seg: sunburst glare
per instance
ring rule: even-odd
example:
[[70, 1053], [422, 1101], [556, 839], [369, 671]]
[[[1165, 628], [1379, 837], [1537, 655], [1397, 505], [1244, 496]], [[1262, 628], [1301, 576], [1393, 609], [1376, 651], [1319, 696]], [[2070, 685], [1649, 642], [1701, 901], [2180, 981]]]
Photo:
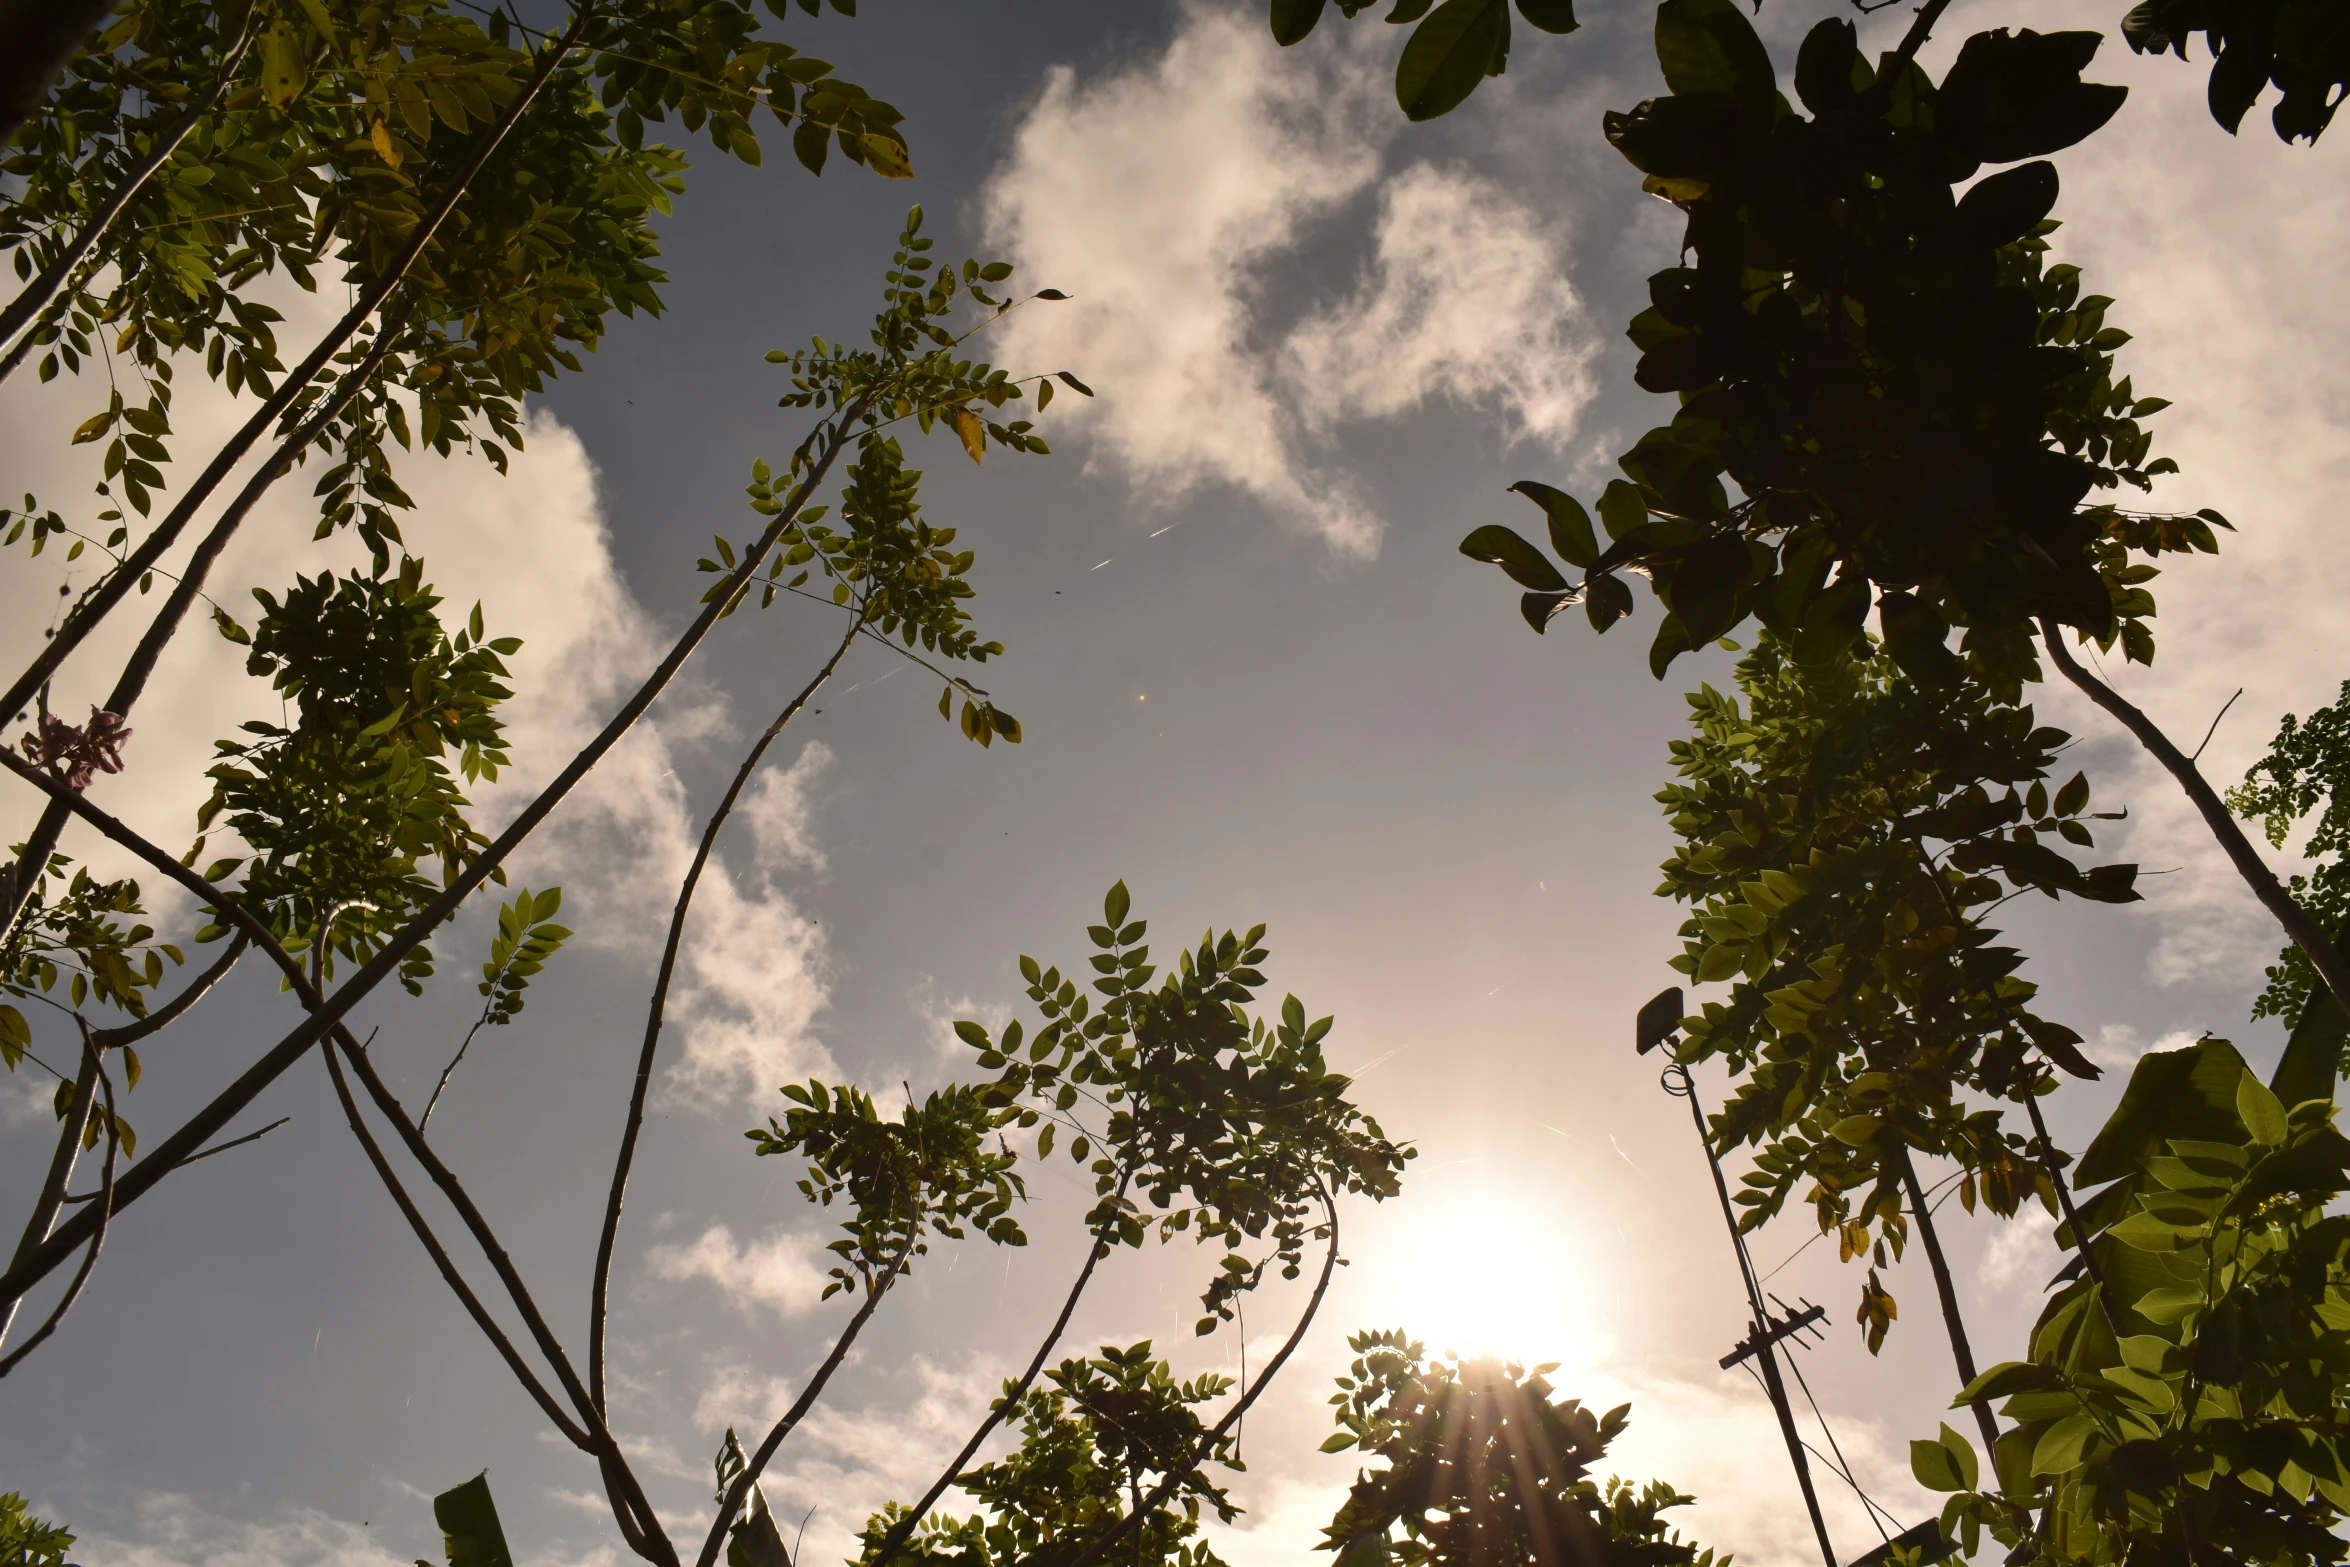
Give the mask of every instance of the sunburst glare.
[[1604, 1271], [1594, 1271], [1584, 1239], [1554, 1211], [1485, 1190], [1466, 1188], [1427, 1203], [1383, 1240], [1364, 1281], [1374, 1320], [1364, 1326], [1400, 1326], [1435, 1352], [1498, 1356], [1528, 1364], [1556, 1362], [1567, 1368], [1591, 1367], [1612, 1347], [1613, 1290]]

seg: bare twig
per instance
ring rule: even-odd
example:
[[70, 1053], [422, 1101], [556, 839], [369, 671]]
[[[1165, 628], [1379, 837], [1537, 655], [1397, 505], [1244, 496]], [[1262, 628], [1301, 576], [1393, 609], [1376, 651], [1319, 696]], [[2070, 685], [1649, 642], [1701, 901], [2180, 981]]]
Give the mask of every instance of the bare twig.
[[2226, 713], [2243, 694], [2245, 688], [2239, 687], [2216, 714], [2203, 739], [2189, 759], [2192, 762], [2199, 761], [2201, 755], [2208, 745], [2216, 730]]
[[658, 970], [604, 1215], [591, 1286], [589, 1321], [589, 1384], [596, 1409], [605, 1409], [605, 1343], [610, 1275], [625, 1193], [642, 1124], [667, 999], [690, 906], [718, 834], [768, 748], [834, 672], [864, 625], [864, 603], [859, 599], [850, 605], [849, 625], [828, 659], [752, 745], [707, 823], [676, 899]]
[[[213, 1146], [179, 1163], [181, 1168], [255, 1141], [290, 1122], [291, 1117], [287, 1116], [266, 1124], [255, 1131]], [[70, 1204], [95, 1200], [96, 1193], [70, 1194], [63, 1200]]]
[[2042, 641], [2058, 669], [2097, 704], [2122, 723], [2180, 784], [2247, 886], [2312, 962], [2337, 1000], [2350, 1008], [2350, 961], [2268, 869], [2226, 806], [2195, 766], [2147, 715], [2085, 669], [2071, 656], [2055, 623], [2042, 622]]

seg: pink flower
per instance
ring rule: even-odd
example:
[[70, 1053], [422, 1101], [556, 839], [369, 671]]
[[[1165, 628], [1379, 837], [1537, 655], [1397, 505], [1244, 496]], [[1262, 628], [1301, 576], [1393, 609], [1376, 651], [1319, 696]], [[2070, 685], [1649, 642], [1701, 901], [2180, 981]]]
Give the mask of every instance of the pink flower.
[[36, 765], [62, 771], [62, 781], [72, 790], [86, 789], [98, 771], [117, 774], [123, 770], [122, 749], [133, 733], [120, 714], [93, 708], [87, 726], [79, 729], [44, 711], [38, 728], [20, 737], [19, 748]]

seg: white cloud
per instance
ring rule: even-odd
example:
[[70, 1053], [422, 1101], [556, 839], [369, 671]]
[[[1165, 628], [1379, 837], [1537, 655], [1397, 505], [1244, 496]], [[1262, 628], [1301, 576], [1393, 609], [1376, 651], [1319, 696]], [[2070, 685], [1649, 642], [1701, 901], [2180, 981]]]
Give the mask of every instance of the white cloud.
[[653, 1276], [672, 1281], [703, 1279], [716, 1284], [736, 1306], [746, 1311], [763, 1306], [788, 1319], [806, 1314], [819, 1304], [826, 1284], [823, 1243], [810, 1234], [776, 1230], [760, 1239], [739, 1246], [730, 1227], [716, 1223], [690, 1244], [657, 1246], [647, 1251], [646, 1267]]
[[[713, 1433], [730, 1427], [741, 1433], [762, 1433], [787, 1411], [797, 1390], [791, 1380], [739, 1363], [727, 1363], [713, 1369], [695, 1405], [694, 1422], [698, 1431]], [[748, 1435], [746, 1445], [757, 1445], [758, 1435]]]
[[241, 1520], [225, 1517], [180, 1494], [165, 1493], [140, 1496], [135, 1507], [135, 1539], [116, 1538], [99, 1531], [81, 1532], [73, 1555], [114, 1567], [311, 1567], [406, 1567], [412, 1559], [384, 1550], [370, 1530], [309, 1507], [285, 1506], [264, 1520]]
[[2126, 1074], [2146, 1055], [2157, 1052], [2177, 1050], [2193, 1044], [2200, 1035], [2190, 1030], [2172, 1030], [2148, 1042], [2136, 1028], [2125, 1024], [2109, 1024], [2101, 1027], [2096, 1038], [2083, 1044], [2082, 1052], [2093, 1064]]
[[2055, 1221], [2039, 1203], [2032, 1202], [2019, 1209], [2014, 1219], [2000, 1223], [1984, 1251], [1978, 1277], [1986, 1293], [2004, 1292], [2019, 1286], [2036, 1292], [2061, 1264], [2054, 1242]]
[[1324, 429], [1346, 417], [1399, 415], [1436, 392], [1466, 403], [1497, 403], [1518, 434], [1563, 446], [1593, 393], [1587, 365], [1594, 348], [1556, 240], [1544, 232], [1533, 213], [1486, 178], [1422, 162], [1389, 180], [1382, 189], [1373, 265], [1354, 297], [1301, 323], [1284, 344], [1284, 381], [1310, 426]]
[[[1269, 49], [1254, 15], [1192, 3], [1161, 57], [1084, 85], [1068, 67], [1053, 70], [986, 193], [987, 233], [1023, 267], [1026, 283], [1064, 288], [1072, 302], [1027, 308], [1007, 321], [998, 356], [1026, 368], [1074, 370], [1101, 395], [1074, 417], [1092, 432], [1097, 457], [1161, 500], [1210, 484], [1232, 485], [1351, 556], [1375, 554], [1383, 524], [1327, 439], [1341, 420], [1398, 415], [1436, 394], [1499, 409], [1515, 434], [1562, 442], [1586, 396], [1582, 322], [1558, 243], [1524, 207], [1478, 177], [1421, 164], [1381, 184], [1380, 151], [1398, 128], [1376, 30], [1349, 29], [1294, 50]], [[1356, 293], [1282, 336], [1261, 318], [1266, 284], [1295, 254], [1313, 224], [1376, 188], [1382, 199], [1376, 258]], [[1449, 225], [1483, 242], [1469, 260]]]

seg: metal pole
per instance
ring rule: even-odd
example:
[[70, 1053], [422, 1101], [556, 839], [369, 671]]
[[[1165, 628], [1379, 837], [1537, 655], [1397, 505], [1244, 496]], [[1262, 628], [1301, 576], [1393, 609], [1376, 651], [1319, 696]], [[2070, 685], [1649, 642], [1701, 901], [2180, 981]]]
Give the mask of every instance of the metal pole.
[[1776, 1413], [1826, 1567], [1841, 1567], [1830, 1540], [1771, 1340], [1772, 1325], [1759, 1284], [1739, 1232], [1725, 1177], [1713, 1149], [1691, 1075], [1677, 1063], [1665, 1067], [1661, 1080], [1668, 1094], [1687, 1099], [1701, 1144], [1707, 1158], [1752, 1311], [1754, 1338], [1763, 1381]]

